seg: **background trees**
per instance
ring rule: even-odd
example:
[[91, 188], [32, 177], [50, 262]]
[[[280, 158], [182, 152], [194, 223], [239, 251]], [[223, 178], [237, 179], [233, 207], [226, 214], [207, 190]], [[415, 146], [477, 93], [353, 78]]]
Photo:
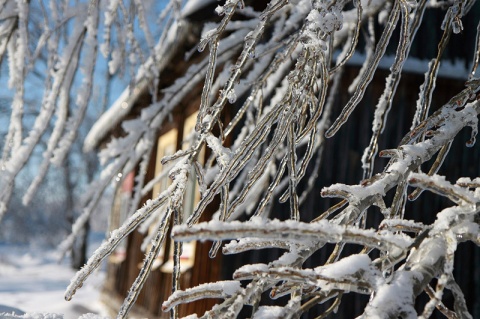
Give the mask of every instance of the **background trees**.
[[[76, 233], [89, 218], [107, 186], [137, 169], [130, 218], [104, 243], [74, 279], [66, 294], [67, 299], [126, 235], [143, 223], [151, 223], [155, 230], [142, 269], [118, 315], [123, 318], [131, 308], [172, 223], [175, 242], [174, 292], [163, 307], [177, 317], [176, 305], [199, 298], [221, 298], [225, 299], [204, 316], [236, 317], [242, 309], [251, 308], [254, 316], [298, 317], [317, 304], [330, 302], [323, 314], [333, 313], [347, 292], [370, 295], [362, 317], [415, 318], [414, 300], [424, 290], [431, 299], [419, 312], [428, 318], [436, 308], [448, 317], [471, 317], [460, 289], [452, 275], [455, 251], [459, 243], [470, 241], [478, 245], [478, 181], [474, 175], [451, 181], [437, 174], [457, 134], [467, 126], [472, 131], [466, 146], [474, 146], [477, 126], [479, 80], [475, 76], [479, 59], [478, 40], [472, 47], [465, 85], [441, 104], [432, 104], [441, 58], [449, 49], [449, 40], [462, 31], [475, 1], [432, 2], [422, 1], [275, 1], [255, 2], [228, 0], [220, 3], [212, 1], [171, 1], [156, 24], [165, 28], [157, 35], [147, 17], [150, 6], [141, 1], [100, 3], [50, 4], [53, 20], [45, 13], [41, 38], [33, 45], [29, 44], [31, 6], [23, 2], [5, 1], [3, 9], [4, 51], [9, 53], [10, 83], [14, 92], [9, 130], [4, 147], [0, 180], [0, 213], [5, 211], [17, 176], [50, 122], [55, 123], [38, 177], [24, 197], [26, 203], [50, 161], [59, 164], [68, 152], [88, 106], [98, 49], [108, 58], [110, 74], [119, 69], [130, 73], [130, 96], [147, 89], [153, 100], [137, 117], [121, 123], [125, 135], [110, 141], [100, 155], [105, 170], [85, 192], [85, 209], [62, 247], [70, 246]], [[383, 57], [390, 67], [381, 96], [376, 104], [370, 136], [362, 158], [363, 177], [356, 185], [336, 184], [321, 189], [322, 197], [339, 199], [326, 211], [313, 211], [303, 203], [315, 184], [327, 137], [335, 139], [363, 99]], [[277, 259], [264, 264], [246, 265], [236, 270], [232, 281], [207, 284], [185, 291], [178, 290], [179, 258], [183, 240], [208, 239], [215, 242], [209, 255], [257, 249], [278, 248], [285, 252]], [[421, 51], [423, 43], [413, 42], [418, 32], [432, 25], [422, 25], [422, 19], [433, 10], [442, 16], [437, 49], [428, 64], [424, 82], [417, 90], [419, 96], [409, 129], [393, 148], [379, 151], [380, 135], [391, 122], [397, 89], [412, 50]], [[203, 86], [194, 136], [189, 134], [189, 147], [163, 159], [171, 165], [171, 185], [137, 211], [139, 201], [150, 186], [144, 175], [158, 133], [179, 104], [197, 84]], [[42, 53], [46, 55], [46, 79], [41, 109], [30, 131], [24, 133], [23, 106], [26, 79], [32, 69], [29, 63]], [[165, 65], [185, 47], [192, 24], [214, 7], [216, 15], [201, 25], [205, 28], [197, 48], [204, 53], [187, 52], [192, 61], [187, 71], [166, 87], [158, 87]], [[406, 200], [415, 200], [426, 189], [453, 202], [426, 223]], [[189, 179], [197, 178], [202, 196], [193, 213], [183, 221], [183, 201]], [[73, 112], [69, 108], [69, 98], [79, 61], [84, 75]], [[362, 59], [358, 76], [347, 85], [341, 83], [345, 65]], [[91, 149], [104, 135], [109, 123], [99, 121], [84, 146]], [[271, 290], [271, 296], [288, 295], [285, 305], [262, 306], [262, 292]], [[212, 222], [198, 223], [206, 207], [216, 199], [221, 203]], [[119, 123], [131, 104], [119, 104], [106, 118]], [[445, 289], [453, 291], [455, 299], [451, 310], [441, 302]], [[282, 216], [273, 204], [278, 201], [287, 203], [288, 216]], [[205, 165], [199, 161], [199, 154], [205, 146], [212, 155]], [[224, 125], [220, 118], [227, 108], [235, 115]], [[374, 166], [378, 154], [391, 160], [382, 167]], [[314, 256], [323, 249], [330, 252], [326, 262]], [[336, 101], [348, 94], [348, 101], [339, 107]], [[98, 30], [102, 31], [102, 45], [98, 45]], [[224, 143], [230, 135], [232, 144]]]

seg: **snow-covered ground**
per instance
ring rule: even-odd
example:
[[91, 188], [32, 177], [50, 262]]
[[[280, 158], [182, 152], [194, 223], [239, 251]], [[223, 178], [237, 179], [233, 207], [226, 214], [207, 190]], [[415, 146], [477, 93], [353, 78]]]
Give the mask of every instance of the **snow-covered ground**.
[[[69, 261], [65, 260], [58, 264], [59, 253], [51, 249], [37, 249], [30, 247], [20, 246], [0, 245], [0, 318], [11, 318], [5, 314], [1, 314], [6, 312], [10, 313], [15, 308], [30, 314], [37, 313], [62, 314], [64, 319], [77, 318], [88, 313], [93, 313], [103, 317], [106, 313], [99, 301], [99, 295], [104, 276], [104, 271], [95, 272], [76, 294], [72, 300], [68, 302], [64, 299], [64, 292], [75, 272], [69, 268]], [[95, 249], [100, 243], [96, 241], [90, 244], [90, 250]]]

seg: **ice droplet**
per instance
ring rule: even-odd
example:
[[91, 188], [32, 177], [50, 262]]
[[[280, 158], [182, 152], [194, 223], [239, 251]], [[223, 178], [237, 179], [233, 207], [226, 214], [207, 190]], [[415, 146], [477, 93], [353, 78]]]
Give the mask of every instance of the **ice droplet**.
[[463, 25], [460, 19], [456, 18], [452, 23], [452, 29], [455, 34], [457, 34], [461, 33], [463, 29]]
[[473, 137], [468, 141], [466, 142], [466, 146], [469, 147], [473, 147], [476, 141], [476, 139], [477, 138]]
[[237, 97], [234, 90], [233, 89], [231, 90], [227, 93], [227, 98], [230, 104], [232, 104], [236, 102]]
[[200, 43], [197, 48], [198, 50], [198, 52], [203, 52], [207, 44], [206, 40], [205, 42]]

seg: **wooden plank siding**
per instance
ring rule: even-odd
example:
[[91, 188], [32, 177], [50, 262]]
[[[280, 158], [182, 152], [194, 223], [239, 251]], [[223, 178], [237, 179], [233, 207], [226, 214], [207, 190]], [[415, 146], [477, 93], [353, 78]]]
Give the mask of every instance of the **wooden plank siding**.
[[[367, 91], [364, 99], [353, 113], [348, 121], [333, 138], [326, 140], [322, 163], [314, 188], [301, 208], [301, 220], [308, 222], [338, 202], [337, 199], [319, 197], [321, 189], [334, 183], [358, 184], [362, 177], [361, 156], [370, 139], [371, 133], [371, 124], [375, 105], [384, 88], [387, 71], [379, 70]], [[424, 78], [423, 74], [403, 74], [388, 120], [388, 124], [379, 140], [379, 150], [396, 148], [403, 137], [409, 130], [414, 113], [418, 96], [418, 89]], [[468, 307], [475, 319], [480, 317], [480, 250], [473, 243], [461, 243], [456, 253], [454, 275], [465, 294]], [[470, 138], [470, 129], [464, 129], [456, 138], [439, 174], [445, 175], [447, 179], [454, 182], [461, 176], [474, 177], [480, 175], [480, 147], [478, 143], [472, 148], [468, 148], [464, 145]], [[451, 205], [444, 197], [424, 192], [417, 201], [407, 203], [406, 218], [431, 224], [440, 210]], [[282, 250], [271, 249], [244, 253], [223, 257], [224, 269], [222, 279], [230, 279], [234, 270], [247, 263], [266, 263], [281, 256]], [[446, 102], [463, 88], [464, 82], [456, 80], [439, 78], [433, 98], [430, 114]], [[361, 314], [369, 298], [355, 294], [346, 294], [336, 314], [332, 314], [327, 318], [354, 318]], [[303, 267], [308, 268], [316, 267], [324, 263], [335, 246], [328, 243], [325, 248], [307, 260]], [[285, 219], [289, 217], [289, 203], [279, 204], [277, 200], [272, 208], [274, 218]], [[374, 208], [369, 213], [368, 226], [377, 227], [383, 217], [378, 209]], [[345, 70], [342, 87], [346, 88], [358, 72], [358, 68], [349, 67]], [[336, 102], [334, 116], [338, 115], [341, 109], [348, 101], [349, 96], [340, 92]], [[327, 303], [311, 309], [303, 318], [314, 318], [331, 305]], [[380, 172], [389, 160], [376, 157], [375, 172]], [[362, 247], [347, 244], [344, 255], [358, 253]], [[287, 299], [272, 300], [266, 293], [263, 302], [267, 304], [285, 304]], [[429, 298], [424, 294], [418, 298], [417, 308], [420, 312]], [[450, 291], [445, 291], [445, 305], [452, 306], [453, 300]], [[247, 318], [251, 316], [249, 307], [245, 307], [239, 318]], [[387, 195], [386, 204], [390, 203], [394, 193], [390, 191]], [[445, 318], [436, 309], [432, 318]], [[310, 165], [305, 177], [315, 173]], [[300, 190], [307, 184], [304, 178], [299, 185]], [[425, 172], [429, 165], [423, 167]]]

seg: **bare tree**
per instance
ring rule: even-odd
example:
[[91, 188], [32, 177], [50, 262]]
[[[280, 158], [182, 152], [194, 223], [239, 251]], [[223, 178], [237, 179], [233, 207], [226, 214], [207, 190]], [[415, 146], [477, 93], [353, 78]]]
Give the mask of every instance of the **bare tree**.
[[[80, 9], [69, 7], [70, 2], [50, 8], [56, 17], [45, 26], [45, 38], [36, 48], [49, 54], [49, 76], [41, 111], [31, 130], [24, 136], [21, 118], [27, 62], [36, 57], [27, 51], [29, 4], [21, 1], [3, 1], [2, 48], [9, 52], [12, 84], [15, 92], [9, 131], [4, 148], [0, 184], [0, 212], [5, 210], [15, 177], [26, 162], [43, 131], [55, 112], [57, 117], [44, 162], [60, 163], [67, 151], [83, 116], [91, 90], [100, 12], [104, 10], [102, 51], [110, 60], [111, 71], [131, 60], [131, 69], [140, 68], [132, 78], [130, 95], [138, 94], [137, 88], [149, 89], [154, 100], [138, 117], [122, 124], [126, 135], [110, 142], [100, 155], [106, 167], [87, 192], [86, 208], [73, 227], [73, 235], [63, 244], [68, 247], [76, 233], [88, 219], [107, 186], [136, 167], [142, 173], [146, 170], [157, 134], [182, 99], [197, 85], [203, 85], [194, 141], [189, 148], [162, 159], [173, 164], [169, 173], [172, 183], [166, 190], [137, 210], [139, 199], [152, 187], [141, 173], [137, 177], [131, 207], [134, 212], [97, 251], [77, 274], [66, 292], [66, 298], [70, 299], [88, 276], [125, 236], [144, 223], [153, 223], [156, 229], [139, 275], [118, 314], [123, 319], [133, 305], [172, 224], [175, 243], [174, 293], [163, 305], [177, 318], [176, 305], [201, 298], [224, 298], [201, 318], [234, 318], [246, 304], [252, 306], [253, 317], [296, 318], [316, 304], [332, 301], [324, 316], [334, 311], [345, 293], [350, 292], [371, 296], [362, 318], [415, 318], [414, 301], [425, 290], [431, 298], [421, 312], [421, 317], [428, 318], [436, 307], [449, 318], [470, 318], [463, 295], [452, 275], [454, 253], [459, 243], [469, 240], [479, 245], [478, 204], [479, 178], [462, 178], [452, 183], [437, 173], [457, 133], [467, 126], [473, 131], [467, 146], [473, 146], [477, 129], [479, 80], [475, 76], [480, 54], [479, 41], [474, 45], [472, 66], [463, 89], [443, 105], [431, 105], [440, 63], [452, 35], [463, 31], [462, 20], [476, 1], [354, 1], [278, 0], [266, 1], [262, 12], [253, 9], [248, 1], [226, 0], [214, 9], [221, 19], [206, 26], [197, 50], [209, 52], [171, 85], [159, 92], [158, 83], [161, 71], [189, 30], [188, 15], [214, 1], [189, 1], [182, 7], [182, 1], [171, 0], [161, 16], [165, 30], [155, 40], [142, 1], [111, 1], [104, 7], [94, 0]], [[302, 204], [317, 176], [305, 174], [309, 165], [320, 165], [325, 139], [338, 134], [362, 99], [389, 45], [394, 45], [396, 50], [382, 96], [376, 106], [371, 139], [362, 159], [364, 178], [356, 185], [335, 184], [322, 189], [321, 196], [339, 198], [340, 202], [310, 221], [302, 219], [306, 209]], [[429, 63], [410, 130], [394, 149], [380, 151], [379, 156], [390, 157], [390, 162], [375, 175], [373, 165], [378, 149], [378, 139], [384, 128], [413, 41], [427, 10], [444, 10], [444, 19], [437, 54]], [[178, 286], [182, 240], [205, 239], [216, 241], [210, 254], [214, 256], [226, 240], [232, 240], [223, 247], [223, 253], [236, 253], [251, 249], [278, 248], [286, 251], [281, 257], [267, 264], [246, 265], [236, 270], [233, 280], [202, 285], [183, 291]], [[439, 212], [431, 225], [404, 218], [406, 199], [414, 200], [425, 189], [452, 200], [454, 205]], [[349, 94], [339, 83], [345, 66], [355, 54], [361, 35], [365, 33], [364, 61], [358, 77], [350, 86], [351, 98], [335, 118], [334, 103], [339, 94]], [[63, 110], [72, 77], [83, 55], [85, 80], [77, 101], [78, 110], [68, 121]], [[201, 191], [201, 200], [188, 220], [182, 220], [181, 213], [188, 180], [194, 178], [192, 171], [196, 172]], [[304, 262], [328, 243], [336, 245], [327, 263], [304, 269]], [[290, 300], [283, 306], [261, 306], [261, 294], [270, 289], [272, 295], [286, 295]], [[217, 195], [221, 201], [214, 221], [198, 223], [206, 207]], [[289, 203], [289, 219], [280, 221], [270, 207], [275, 199]], [[56, 33], [57, 27], [74, 18], [78, 25], [70, 30], [66, 46], [58, 45], [62, 35]], [[232, 120], [224, 128], [220, 120], [221, 111], [238, 101], [240, 106]], [[374, 228], [365, 229], [374, 205], [381, 210], [383, 221]], [[94, 133], [85, 143], [90, 149], [102, 135], [103, 122], [97, 122]], [[444, 289], [450, 289], [456, 298], [452, 310], [441, 302]], [[362, 245], [362, 252], [349, 256], [341, 255], [344, 247], [351, 244]], [[202, 165], [198, 159], [202, 147], [211, 149], [213, 159]], [[115, 107], [109, 120], [120, 121], [122, 113]], [[381, 36], [375, 41], [375, 21], [381, 24]], [[248, 222], [235, 221], [247, 211], [251, 213]], [[399, 43], [391, 42], [395, 28], [399, 29]], [[137, 39], [137, 32], [143, 36], [147, 45], [142, 48]], [[421, 173], [421, 165], [430, 163], [434, 159], [427, 173]], [[225, 139], [235, 133], [233, 145], [225, 145]], [[298, 183], [305, 179], [309, 187], [300, 190]], [[388, 191], [395, 192], [393, 200], [385, 199]], [[113, 33], [120, 39], [111, 47]], [[408, 185], [417, 189], [407, 196]]]

